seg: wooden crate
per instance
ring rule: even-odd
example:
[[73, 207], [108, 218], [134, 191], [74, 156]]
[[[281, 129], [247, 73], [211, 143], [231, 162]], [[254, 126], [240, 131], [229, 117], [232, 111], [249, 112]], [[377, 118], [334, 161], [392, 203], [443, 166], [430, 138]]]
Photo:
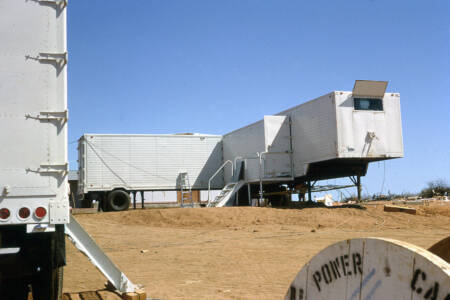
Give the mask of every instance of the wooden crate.
[[[200, 190], [192, 190], [192, 199], [193, 203], [200, 203]], [[178, 204], [181, 204], [181, 192], [179, 191], [177, 191], [177, 200]], [[185, 204], [189, 204], [191, 202], [185, 200]]]

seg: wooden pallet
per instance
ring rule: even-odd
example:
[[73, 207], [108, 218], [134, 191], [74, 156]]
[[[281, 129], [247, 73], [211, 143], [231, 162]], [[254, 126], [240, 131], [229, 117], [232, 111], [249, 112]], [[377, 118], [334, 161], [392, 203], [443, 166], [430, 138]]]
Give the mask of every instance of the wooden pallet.
[[68, 293], [64, 294], [62, 300], [147, 300], [147, 297], [145, 291], [138, 291], [135, 293], [126, 293], [121, 296], [121, 295], [115, 292], [110, 291], [106, 290], [101, 290], [99, 291], [91, 291], [76, 293]]

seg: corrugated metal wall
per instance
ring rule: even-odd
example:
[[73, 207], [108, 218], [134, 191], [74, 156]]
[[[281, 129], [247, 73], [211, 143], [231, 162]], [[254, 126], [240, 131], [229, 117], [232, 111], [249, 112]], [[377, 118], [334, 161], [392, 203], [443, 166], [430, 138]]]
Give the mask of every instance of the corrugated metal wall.
[[[178, 184], [179, 174], [187, 171], [192, 189], [207, 189], [209, 177], [220, 167], [222, 160], [222, 151], [221, 136], [185, 135], [91, 135], [87, 134], [81, 142], [86, 144], [86, 157], [85, 155], [87, 189], [98, 190], [119, 187], [130, 189], [172, 190], [179, 188]], [[212, 183], [212, 188], [223, 188], [223, 176], [217, 176]]]

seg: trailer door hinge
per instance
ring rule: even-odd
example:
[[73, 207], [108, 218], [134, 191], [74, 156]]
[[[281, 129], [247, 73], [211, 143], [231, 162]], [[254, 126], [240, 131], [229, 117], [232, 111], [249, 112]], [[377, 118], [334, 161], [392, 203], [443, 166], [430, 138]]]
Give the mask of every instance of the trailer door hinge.
[[58, 6], [63, 9], [63, 8], [67, 7], [68, 3], [68, 0], [38, 0], [39, 3], [44, 4], [51, 4], [57, 6]]
[[31, 172], [43, 174], [50, 174], [55, 173], [60, 174], [64, 176], [64, 175], [68, 174], [69, 168], [69, 167], [68, 163], [65, 163], [61, 164], [41, 164], [40, 167], [34, 170], [30, 168], [25, 169], [27, 172]]
[[66, 65], [67, 63], [68, 58], [67, 57], [67, 52], [62, 52], [64, 53], [39, 53], [38, 60], [42, 62], [51, 61], [57, 62], [61, 67]]
[[38, 56], [25, 55], [26, 59], [30, 59], [38, 61], [42, 63], [51, 63], [55, 62], [59, 68], [63, 67], [67, 64], [68, 60], [68, 54], [67, 52], [59, 53], [51, 53], [42, 52], [37, 55]]
[[46, 121], [62, 121], [63, 123], [67, 122], [68, 118], [68, 112], [66, 109], [65, 111], [59, 112], [41, 112], [38, 114], [32, 115], [34, 114], [26, 114], [25, 117], [27, 118]]

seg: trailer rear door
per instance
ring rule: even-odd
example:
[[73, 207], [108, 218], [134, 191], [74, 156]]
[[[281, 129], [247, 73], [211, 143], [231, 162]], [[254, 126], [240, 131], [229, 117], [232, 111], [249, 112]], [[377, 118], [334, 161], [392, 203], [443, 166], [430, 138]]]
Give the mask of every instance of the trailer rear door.
[[265, 149], [266, 153], [264, 157], [264, 171], [263, 178], [269, 178], [284, 177], [291, 176], [291, 138], [289, 117], [285, 116], [264, 116], [264, 129]]
[[[31, 1], [1, 0], [0, 5], [0, 35], [2, 39], [0, 46], [0, 99], [1, 103], [0, 120], [0, 139], [2, 143], [0, 150], [0, 200], [3, 206], [11, 207], [25, 205], [31, 208], [40, 204], [50, 208], [50, 203], [61, 202], [66, 203], [68, 191], [67, 178], [67, 123], [66, 66], [67, 59], [66, 46], [66, 18], [64, 1]], [[54, 215], [47, 220], [53, 223], [65, 223], [67, 218]], [[9, 221], [15, 223], [14, 218]]]

